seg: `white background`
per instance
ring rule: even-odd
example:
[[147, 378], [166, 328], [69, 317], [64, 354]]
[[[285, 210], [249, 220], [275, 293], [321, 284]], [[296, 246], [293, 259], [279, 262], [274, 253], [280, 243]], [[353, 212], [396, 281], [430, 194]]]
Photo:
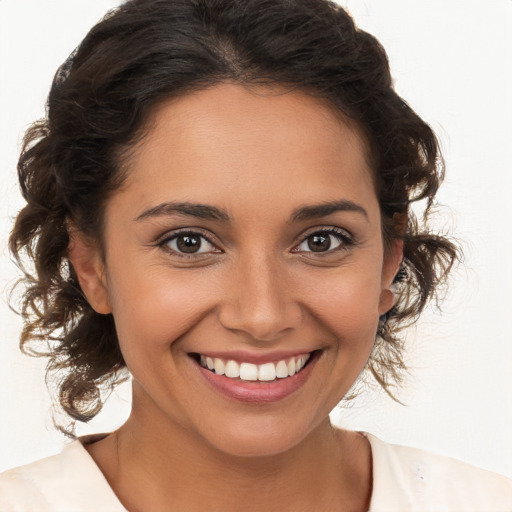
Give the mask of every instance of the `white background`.
[[[512, 477], [512, 340], [510, 320], [512, 313], [512, 168], [509, 148], [512, 144], [512, 67], [512, 0], [340, 0], [348, 7], [361, 27], [377, 35], [388, 52], [398, 92], [434, 127], [441, 140], [447, 164], [447, 180], [438, 198], [447, 206], [440, 211], [439, 225], [454, 230], [465, 246], [466, 261], [454, 277], [442, 314], [429, 311], [418, 326], [408, 333], [411, 376], [399, 396], [406, 406], [395, 404], [379, 391], [369, 390], [362, 398], [332, 413], [336, 423], [369, 431], [388, 441], [417, 446], [459, 458]], [[0, 227], [0, 406], [0, 471], [58, 451], [66, 440], [53, 429], [44, 379], [44, 363], [18, 354], [19, 319], [8, 309], [6, 296], [18, 273], [7, 255], [6, 243], [13, 217], [21, 205], [14, 171], [23, 131], [41, 114], [54, 71], [101, 16], [118, 2], [111, 0], [0, 0]], [[79, 431], [83, 433], [109, 430], [121, 423], [129, 410], [129, 386], [125, 386], [93, 424]]]

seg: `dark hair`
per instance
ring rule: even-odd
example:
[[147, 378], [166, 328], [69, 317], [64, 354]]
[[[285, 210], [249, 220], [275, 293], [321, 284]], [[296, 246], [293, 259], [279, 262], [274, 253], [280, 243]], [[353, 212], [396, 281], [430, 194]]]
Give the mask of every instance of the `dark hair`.
[[[443, 174], [443, 164], [433, 130], [394, 92], [386, 52], [374, 37], [356, 28], [350, 16], [341, 7], [324, 0], [130, 0], [106, 15], [90, 32], [57, 73], [48, 98], [46, 118], [34, 124], [27, 132], [18, 166], [21, 189], [27, 204], [18, 215], [10, 240], [10, 248], [26, 277], [21, 312], [25, 322], [20, 344], [26, 352], [49, 357], [48, 374], [64, 375], [58, 384], [60, 405], [75, 420], [88, 421], [100, 411], [102, 403], [101, 389], [108, 389], [126, 375], [112, 316], [97, 314], [86, 301], [67, 256], [69, 240], [67, 223], [71, 221], [83, 232], [101, 241], [103, 210], [108, 197], [123, 183], [123, 155], [143, 134], [146, 120], [155, 107], [164, 100], [225, 81], [247, 84], [281, 84], [324, 99], [346, 116], [356, 122], [368, 139], [382, 215], [384, 239], [404, 238], [404, 259], [396, 279], [397, 303], [382, 319], [368, 368], [386, 390], [400, 379], [403, 341], [398, 335], [399, 329], [415, 320], [457, 259], [457, 249], [447, 238], [430, 233], [425, 225]], [[424, 222], [417, 221], [409, 205], [421, 200]], [[27, 271], [22, 262], [25, 255], [34, 267]]]

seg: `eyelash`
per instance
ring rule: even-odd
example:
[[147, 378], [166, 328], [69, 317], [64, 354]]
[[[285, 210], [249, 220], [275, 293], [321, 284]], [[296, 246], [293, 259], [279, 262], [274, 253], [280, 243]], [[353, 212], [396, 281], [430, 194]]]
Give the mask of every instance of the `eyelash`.
[[[205, 254], [218, 253], [222, 252], [212, 240], [212, 235], [197, 228], [189, 228], [177, 231], [169, 235], [167, 234], [158, 241], [156, 245], [161, 248], [175, 255], [185, 258], [196, 258]], [[347, 249], [355, 244], [353, 236], [345, 230], [330, 226], [332, 227], [316, 227], [305, 234], [301, 235], [300, 241], [293, 247], [292, 252], [299, 253], [313, 254], [322, 257], [322, 256]], [[180, 236], [187, 236], [201, 239], [200, 248], [204, 241], [216, 249], [213, 251], [197, 252], [185, 253], [168, 246], [170, 243], [178, 240]], [[333, 249], [329, 248], [325, 251], [306, 251], [298, 249], [301, 245], [308, 242], [308, 239], [314, 235], [319, 236], [335, 237], [341, 243]]]
[[[346, 250], [350, 247], [355, 245], [355, 241], [352, 235], [347, 231], [343, 229], [334, 227], [316, 227], [303, 235], [301, 235], [301, 241], [292, 250], [292, 252], [311, 254], [319, 257], [331, 255], [335, 252]], [[307, 243], [309, 238], [316, 235], [317, 236], [324, 236], [333, 237], [341, 243], [336, 247], [331, 249], [330, 247], [325, 251], [302, 251], [298, 248], [303, 244]]]
[[[212, 235], [197, 228], [189, 228], [175, 231], [171, 234], [167, 234], [158, 241], [156, 245], [161, 248], [175, 255], [185, 258], [192, 258], [205, 255], [205, 254], [218, 253], [222, 252], [211, 239]], [[176, 241], [181, 237], [187, 236], [185, 235], [195, 238], [199, 238], [201, 242], [199, 247], [201, 247], [205, 241], [216, 249], [215, 251], [208, 251], [199, 253], [195, 252], [187, 253], [177, 250], [169, 246], [170, 242]]]

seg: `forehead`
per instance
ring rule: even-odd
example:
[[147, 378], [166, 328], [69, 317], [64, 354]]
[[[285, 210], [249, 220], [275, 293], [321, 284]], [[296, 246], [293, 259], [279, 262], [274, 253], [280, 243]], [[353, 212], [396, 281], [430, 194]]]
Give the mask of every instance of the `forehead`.
[[127, 186], [133, 185], [152, 202], [168, 201], [170, 192], [175, 200], [220, 202], [229, 210], [230, 196], [285, 203], [289, 198], [314, 203], [342, 198], [356, 200], [362, 194], [374, 193], [373, 180], [367, 157], [367, 146], [359, 129], [325, 102], [300, 91], [288, 91], [279, 87], [248, 87], [232, 84], [222, 84], [162, 103], [152, 115], [146, 135], [132, 153], [128, 167]]

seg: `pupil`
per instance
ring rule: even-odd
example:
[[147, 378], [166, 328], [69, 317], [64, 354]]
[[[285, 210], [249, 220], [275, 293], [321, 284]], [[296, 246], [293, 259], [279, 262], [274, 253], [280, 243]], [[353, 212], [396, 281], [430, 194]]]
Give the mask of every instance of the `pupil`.
[[192, 235], [180, 235], [177, 240], [177, 246], [181, 252], [188, 253], [192, 253], [197, 252], [201, 245], [201, 241], [200, 237]]
[[308, 238], [308, 246], [311, 251], [316, 252], [320, 252], [327, 251], [331, 245], [330, 236], [322, 235], [313, 235]]

